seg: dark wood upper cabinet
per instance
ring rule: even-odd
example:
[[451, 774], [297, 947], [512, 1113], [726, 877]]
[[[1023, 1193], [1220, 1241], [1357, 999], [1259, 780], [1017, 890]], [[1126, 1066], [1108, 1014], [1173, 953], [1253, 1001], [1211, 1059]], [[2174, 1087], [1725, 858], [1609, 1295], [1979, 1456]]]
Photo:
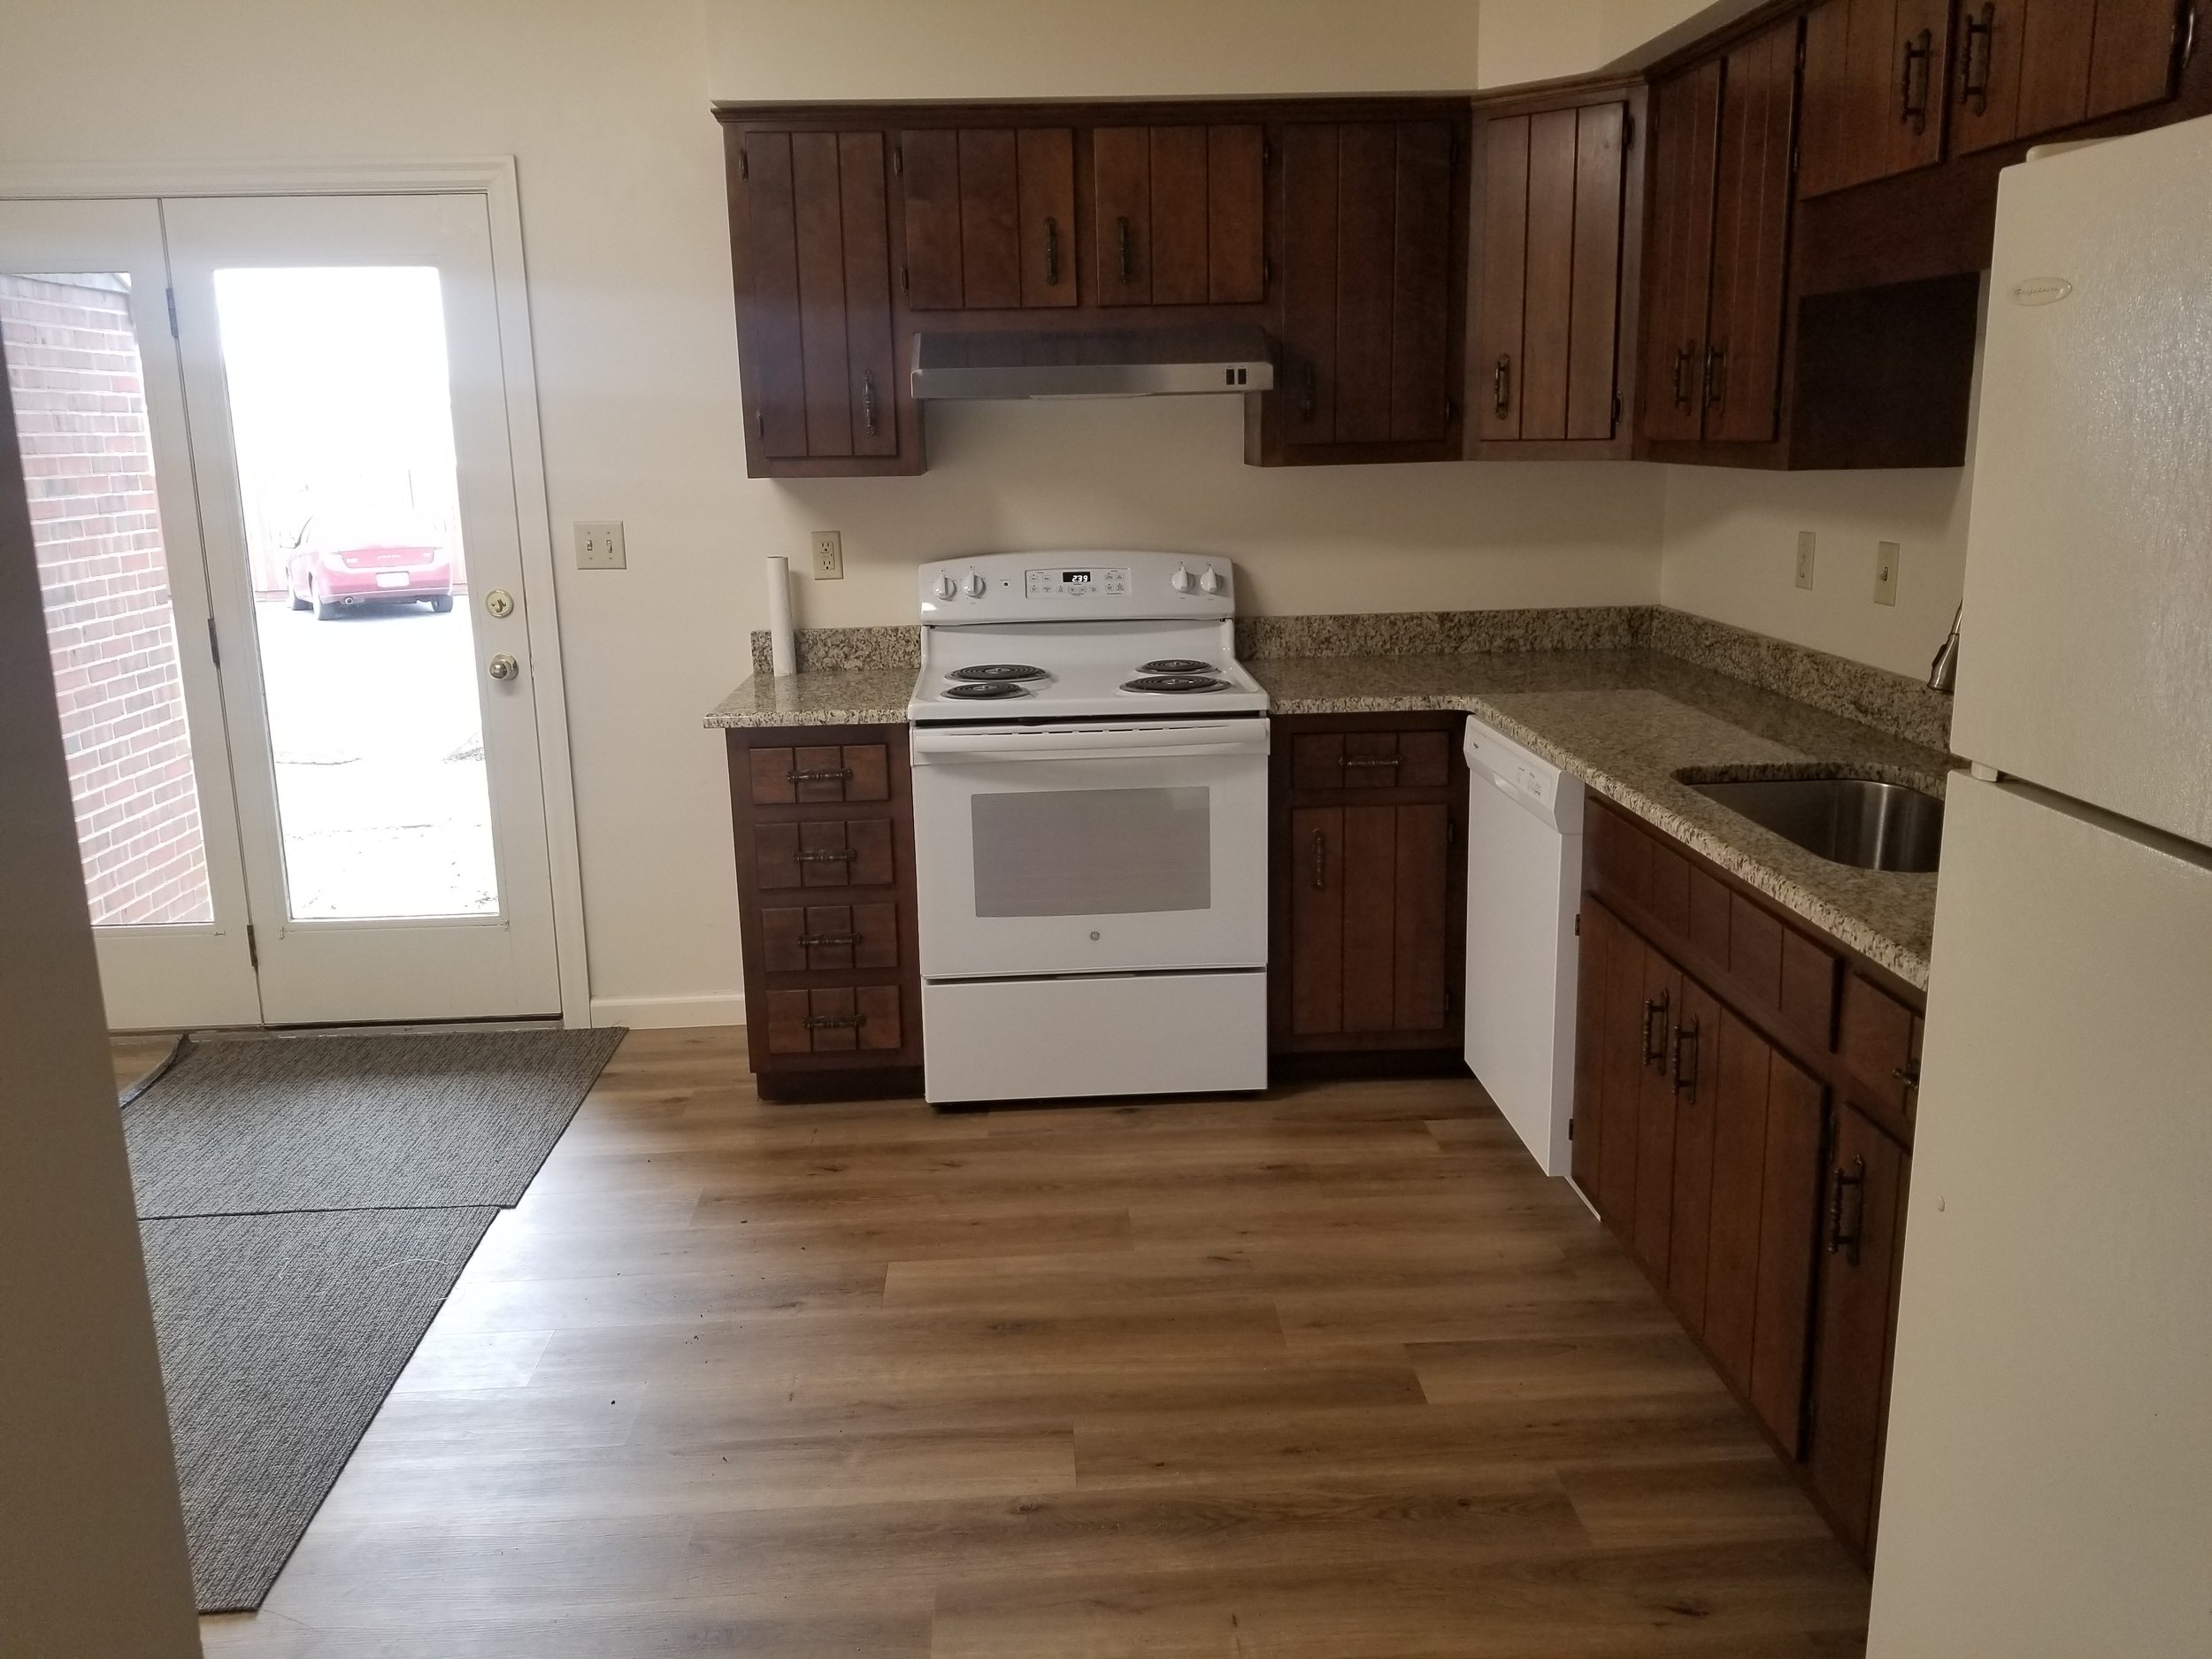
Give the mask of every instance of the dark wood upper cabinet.
[[2185, 20], [2184, 8], [2170, 0], [1961, 0], [1952, 117], [1952, 152], [1962, 155], [2036, 136], [2170, 97]]
[[1289, 123], [1284, 127], [1280, 221], [1283, 227], [1282, 328], [1277, 385], [1261, 428], [1262, 460], [1455, 459], [1459, 450], [1466, 230], [1463, 124], [1440, 119]]
[[1560, 455], [1601, 455], [1620, 430], [1623, 292], [1632, 292], [1637, 269], [1625, 230], [1640, 222], [1641, 190], [1633, 187], [1627, 160], [1641, 88], [1556, 107], [1494, 113], [1478, 121], [1472, 336], [1468, 396], [1478, 444], [1575, 444]]
[[1809, 197], [1897, 174], [1941, 160], [1950, 99], [1952, 52], [1951, 0], [1825, 0], [1807, 17], [1805, 44], [1805, 110], [1801, 194]]
[[1266, 298], [1264, 130], [1256, 124], [1099, 127], [1092, 133], [1094, 204], [1091, 244], [1097, 303], [1104, 307], [1256, 303]]
[[911, 128], [897, 134], [905, 251], [902, 290], [908, 310], [1006, 310], [1076, 305], [1074, 132], [1064, 127]]
[[728, 134], [732, 227], [749, 465], [752, 473], [918, 471], [919, 437], [895, 370], [885, 141], [880, 131], [731, 130]]
[[1798, 23], [1792, 19], [1660, 85], [1654, 105], [1657, 131], [1651, 236], [1654, 273], [1647, 321], [1642, 432], [1648, 440], [1767, 443], [1776, 439], [1786, 317], [1786, 277], [1796, 112]]

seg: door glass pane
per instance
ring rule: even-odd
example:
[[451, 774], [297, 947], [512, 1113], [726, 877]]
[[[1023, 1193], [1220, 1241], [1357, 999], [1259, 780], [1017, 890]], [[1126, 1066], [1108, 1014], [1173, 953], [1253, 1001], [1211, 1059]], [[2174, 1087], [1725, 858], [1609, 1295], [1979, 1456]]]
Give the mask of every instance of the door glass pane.
[[127, 276], [111, 273], [0, 275], [0, 329], [27, 488], [92, 921], [102, 926], [210, 923], [212, 909], [154, 472], [153, 449]]
[[977, 794], [971, 802], [977, 912], [978, 917], [1079, 916], [1202, 910], [1210, 906], [1210, 795], [1204, 787], [1100, 790], [1032, 791]]
[[433, 267], [219, 269], [214, 277], [222, 354], [245, 519], [290, 914], [300, 919], [494, 914], [499, 909], [488, 790], [465, 569], [440, 278]]

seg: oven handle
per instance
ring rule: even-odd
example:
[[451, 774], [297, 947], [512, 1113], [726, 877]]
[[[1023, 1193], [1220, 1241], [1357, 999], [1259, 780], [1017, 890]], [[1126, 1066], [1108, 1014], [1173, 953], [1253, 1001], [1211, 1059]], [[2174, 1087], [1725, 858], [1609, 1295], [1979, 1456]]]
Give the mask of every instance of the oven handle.
[[985, 761], [1055, 759], [1090, 760], [1130, 759], [1217, 755], [1265, 755], [1269, 750], [1270, 723], [1263, 718], [1230, 721], [1045, 728], [913, 728], [910, 734], [910, 758], [916, 765]]

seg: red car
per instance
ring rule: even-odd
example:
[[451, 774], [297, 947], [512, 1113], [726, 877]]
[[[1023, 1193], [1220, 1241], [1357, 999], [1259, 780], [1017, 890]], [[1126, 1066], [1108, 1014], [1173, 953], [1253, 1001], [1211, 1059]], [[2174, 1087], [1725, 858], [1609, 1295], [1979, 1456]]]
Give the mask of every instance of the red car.
[[376, 522], [320, 516], [310, 520], [286, 565], [291, 604], [295, 611], [313, 610], [319, 621], [331, 619], [348, 611], [367, 606], [426, 603], [434, 612], [449, 612], [453, 605], [453, 565], [444, 547], [426, 534], [424, 526], [399, 521]]

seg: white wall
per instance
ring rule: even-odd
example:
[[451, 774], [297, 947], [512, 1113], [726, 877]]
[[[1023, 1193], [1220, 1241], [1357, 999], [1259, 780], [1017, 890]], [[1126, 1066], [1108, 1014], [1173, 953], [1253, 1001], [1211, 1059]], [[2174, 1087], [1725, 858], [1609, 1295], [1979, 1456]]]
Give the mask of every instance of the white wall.
[[1655, 469], [1440, 466], [1263, 471], [1244, 468], [1233, 404], [1156, 403], [933, 412], [930, 473], [920, 479], [779, 484], [743, 478], [719, 138], [707, 107], [714, 97], [926, 97], [1440, 89], [1471, 85], [1476, 77], [1474, 0], [1212, 0], [1202, 7], [1152, 0], [1109, 11], [1062, 0], [948, 0], [926, 7], [827, 0], [232, 0], [219, 8], [143, 0], [81, 0], [12, 11], [0, 68], [0, 157], [24, 163], [517, 156], [530, 270], [552, 519], [624, 519], [631, 568], [559, 577], [595, 996], [616, 1017], [649, 1018], [732, 995], [740, 983], [726, 795], [718, 745], [697, 718], [748, 672], [748, 632], [763, 622], [759, 556], [803, 552], [806, 529], [842, 529], [850, 575], [802, 593], [803, 623], [886, 623], [910, 618], [911, 565], [951, 549], [1123, 542], [1226, 553], [1244, 564], [1258, 603], [1278, 611], [1655, 600], [1661, 479]]

